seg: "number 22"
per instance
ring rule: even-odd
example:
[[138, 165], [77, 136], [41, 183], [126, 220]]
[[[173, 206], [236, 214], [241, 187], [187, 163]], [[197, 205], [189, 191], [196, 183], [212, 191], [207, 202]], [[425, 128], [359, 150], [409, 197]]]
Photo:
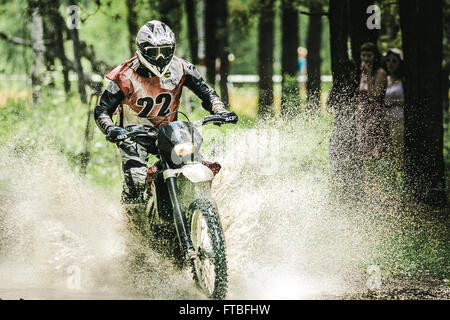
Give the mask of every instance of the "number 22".
[[168, 108], [170, 105], [172, 98], [172, 96], [168, 93], [162, 93], [157, 96], [155, 100], [154, 101], [152, 97], [149, 97], [139, 98], [136, 103], [138, 106], [142, 106], [144, 108], [139, 112], [138, 116], [143, 118], [147, 118], [151, 112], [154, 106], [155, 102], [158, 104], [163, 103], [157, 115], [159, 117], [165, 116], [169, 113]]

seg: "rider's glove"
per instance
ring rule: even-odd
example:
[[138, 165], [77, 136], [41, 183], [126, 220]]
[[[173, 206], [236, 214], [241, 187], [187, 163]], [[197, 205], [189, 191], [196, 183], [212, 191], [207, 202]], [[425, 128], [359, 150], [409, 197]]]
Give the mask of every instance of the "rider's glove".
[[224, 104], [221, 102], [216, 102], [212, 107], [212, 112], [213, 114], [226, 113], [228, 112], [225, 108]]
[[125, 137], [129, 132], [129, 131], [117, 126], [111, 126], [105, 131], [107, 132], [106, 136], [106, 140], [107, 140], [114, 143], [120, 142], [119, 141], [124, 139]]
[[224, 112], [220, 112], [221, 117], [225, 119], [227, 123], [237, 123], [238, 121], [238, 116], [233, 112], [226, 111]]
[[233, 119], [229, 122], [235, 123], [238, 121], [238, 117], [234, 112], [230, 112], [227, 110], [225, 108], [224, 104], [221, 102], [213, 105], [212, 110], [213, 114], [219, 114], [223, 116], [224, 118], [228, 118]]

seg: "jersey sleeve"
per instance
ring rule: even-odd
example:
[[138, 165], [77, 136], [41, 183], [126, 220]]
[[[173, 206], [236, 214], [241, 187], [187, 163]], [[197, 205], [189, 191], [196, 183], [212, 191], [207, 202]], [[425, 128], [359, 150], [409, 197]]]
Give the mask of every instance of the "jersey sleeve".
[[186, 61], [182, 60], [184, 71], [185, 76], [185, 80], [184, 85], [188, 88], [202, 100], [202, 104], [203, 108], [213, 114], [221, 112], [227, 112], [223, 103], [216, 92], [212, 87], [207, 84], [193, 64]]
[[111, 79], [107, 88], [103, 92], [98, 105], [94, 108], [94, 118], [97, 125], [102, 132], [106, 134], [108, 128], [115, 125], [114, 124], [112, 117], [117, 108], [121, 103], [125, 96], [118, 85]]

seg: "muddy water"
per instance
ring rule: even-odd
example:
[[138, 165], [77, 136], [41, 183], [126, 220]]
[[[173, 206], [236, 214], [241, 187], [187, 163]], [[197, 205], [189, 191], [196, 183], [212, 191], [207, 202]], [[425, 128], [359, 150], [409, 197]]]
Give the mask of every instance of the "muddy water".
[[2, 189], [0, 219], [0, 298], [16, 299], [20, 298], [37, 299], [70, 298], [102, 299], [121, 298], [168, 299], [201, 298], [187, 273], [174, 270], [170, 263], [147, 248], [139, 237], [130, 232], [127, 221], [122, 213], [116, 197], [108, 195], [83, 181], [72, 173], [67, 164], [54, 152], [47, 150], [41, 150], [28, 153], [15, 154], [8, 150], [1, 159], [0, 182]]
[[[330, 200], [328, 196], [328, 164], [322, 160], [328, 154], [328, 124], [318, 121], [314, 123], [301, 120], [295, 123], [260, 125], [248, 130], [238, 130], [228, 134], [213, 147], [205, 146], [210, 152], [209, 157], [218, 161], [224, 166], [212, 185], [220, 209], [227, 245], [230, 273], [230, 288], [228, 297], [234, 299], [317, 299], [333, 297], [359, 288], [361, 283], [360, 267], [370, 259], [373, 251], [373, 245], [365, 239], [366, 235], [345, 215], [336, 214], [336, 210], [330, 210]], [[220, 134], [207, 132], [213, 136]]]
[[[321, 154], [328, 149], [327, 124], [302, 122], [289, 127], [278, 127], [275, 132], [264, 127], [236, 132], [205, 146], [205, 153], [209, 159], [219, 161], [223, 167], [213, 183], [213, 191], [218, 204], [225, 233], [229, 271], [229, 284], [228, 299], [321, 299], [334, 298], [366, 290], [370, 275], [365, 272], [377, 254], [377, 236], [384, 227], [374, 227], [373, 217], [350, 205], [340, 208], [328, 197], [328, 170]], [[121, 211], [117, 194], [108, 194], [83, 180], [72, 172], [69, 165], [55, 152], [44, 147], [32, 151], [20, 150], [13, 152], [14, 147], [5, 146], [0, 154], [0, 299], [206, 299], [195, 287], [189, 272], [174, 269], [170, 262], [148, 248], [143, 240], [129, 231], [128, 223]], [[221, 132], [205, 131], [205, 140]]]

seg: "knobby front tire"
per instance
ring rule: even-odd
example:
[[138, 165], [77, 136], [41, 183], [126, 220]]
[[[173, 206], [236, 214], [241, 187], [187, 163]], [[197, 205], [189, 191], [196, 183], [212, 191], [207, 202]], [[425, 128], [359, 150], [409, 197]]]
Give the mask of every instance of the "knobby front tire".
[[201, 198], [192, 202], [188, 211], [188, 222], [190, 227], [191, 239], [197, 254], [196, 258], [192, 260], [192, 265], [194, 277], [197, 284], [208, 297], [214, 299], [224, 299], [227, 292], [227, 270], [224, 235], [218, 214], [217, 206], [212, 200]]

